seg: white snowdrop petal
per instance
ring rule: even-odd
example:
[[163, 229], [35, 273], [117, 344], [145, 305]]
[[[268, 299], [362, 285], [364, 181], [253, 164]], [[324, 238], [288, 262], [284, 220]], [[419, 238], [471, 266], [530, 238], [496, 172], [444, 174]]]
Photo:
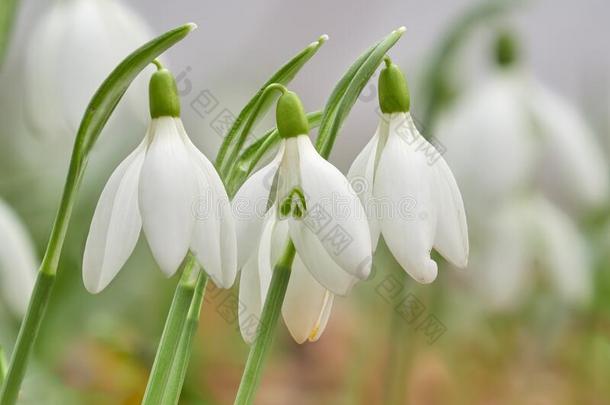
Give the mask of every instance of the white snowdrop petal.
[[455, 179], [450, 169], [442, 157], [433, 164], [433, 174], [435, 181], [437, 195], [438, 215], [436, 233], [434, 241], [434, 248], [446, 259], [459, 268], [465, 268], [468, 261], [469, 249], [468, 232], [466, 220], [466, 216], [461, 194]]
[[138, 188], [139, 178], [145, 155], [147, 139], [145, 139], [115, 170], [104, 187], [93, 216], [85, 247], [83, 259], [83, 277], [84, 285], [90, 293], [97, 293], [103, 290], [116, 276], [131, 254], [138, 240], [142, 224], [138, 201]]
[[66, 10], [70, 7], [65, 3], [61, 2], [54, 5], [41, 19], [32, 33], [26, 49], [25, 58], [25, 108], [24, 112], [28, 122], [37, 133], [51, 136], [64, 132], [69, 128], [61, 109], [61, 105], [57, 101], [60, 95], [58, 85], [60, 77], [59, 65], [60, 57], [60, 45], [64, 35]]
[[261, 314], [272, 277], [272, 266], [269, 259], [273, 245], [273, 238], [275, 229], [277, 224], [274, 211], [266, 216], [263, 226], [260, 239], [261, 242], [247, 261], [241, 270], [239, 292], [240, 302], [239, 315], [240, 329], [243, 339], [248, 343], [253, 343], [259, 323]]
[[[366, 214], [358, 197], [346, 178], [339, 170], [320, 156], [313, 146], [308, 136], [302, 135], [297, 137], [301, 178], [301, 185], [307, 207], [305, 216], [301, 221], [304, 227], [308, 227], [311, 235], [318, 239], [319, 243], [326, 251], [328, 256], [344, 270], [354, 276], [364, 279], [369, 276], [372, 253], [371, 237]], [[305, 261], [306, 252], [300, 252]]]
[[377, 152], [379, 140], [379, 132], [383, 129], [387, 129], [387, 125], [382, 117], [380, 126], [375, 134], [365, 147], [356, 158], [349, 169], [347, 177], [352, 187], [357, 194], [365, 210], [368, 220], [371, 238], [372, 247], [375, 251], [379, 239], [380, 231], [378, 216], [376, 211], [377, 207], [373, 195], [373, 185], [375, 166], [375, 159]]
[[386, 202], [390, 211], [379, 218], [383, 236], [389, 249], [404, 269], [418, 282], [430, 284], [437, 276], [437, 265], [430, 257], [436, 226], [437, 211], [434, 201], [433, 180], [431, 168], [426, 153], [417, 149], [421, 140], [419, 134], [410, 131], [407, 135], [413, 138], [408, 144], [404, 135], [391, 132], [386, 145], [380, 157], [375, 179], [374, 195], [377, 200]]
[[0, 293], [14, 314], [21, 316], [26, 312], [32, 290], [34, 286], [36, 271], [38, 267], [38, 262], [33, 244], [24, 226], [10, 207], [0, 200], [0, 255]]
[[539, 259], [543, 264], [550, 282], [562, 299], [569, 303], [578, 304], [584, 304], [591, 297], [593, 276], [586, 241], [572, 220], [560, 210], [543, 198], [537, 198], [532, 202], [533, 208], [529, 222], [535, 227], [536, 235], [538, 242], [537, 246], [542, 247], [537, 252]]
[[275, 158], [271, 163], [257, 171], [245, 181], [232, 200], [232, 209], [235, 220], [235, 225], [237, 237], [237, 266], [240, 270], [245, 262], [251, 255], [258, 245], [261, 231], [268, 209], [273, 204], [270, 200], [270, 195], [283, 153], [284, 147], [282, 142]]
[[234, 282], [237, 272], [237, 244], [233, 216], [229, 199], [222, 182], [213, 165], [192, 143], [185, 132], [181, 121], [177, 119], [177, 124], [185, 140], [197, 171], [196, 176], [198, 183], [198, 195], [195, 207], [195, 222], [191, 249], [196, 256], [206, 272], [211, 276], [215, 284], [224, 288], [229, 288]]
[[314, 342], [319, 340], [327, 325], [330, 318], [331, 313], [334, 300], [334, 296], [331, 292], [327, 290], [325, 296], [324, 305], [313, 331], [309, 337], [309, 341]]
[[246, 343], [251, 344], [255, 339], [264, 301], [264, 296], [260, 288], [261, 280], [259, 274], [257, 262], [257, 255], [253, 255], [246, 263], [241, 270], [239, 289], [239, 300], [238, 317], [241, 335]]
[[295, 341], [300, 344], [312, 339], [319, 337], [328, 319], [327, 312], [330, 312], [330, 307], [332, 304], [332, 298], [330, 305], [326, 305], [329, 300], [330, 293], [313, 278], [297, 254], [294, 260], [285, 298], [282, 307], [282, 312], [285, 323]]
[[507, 207], [500, 210], [493, 216], [488, 218], [488, 225], [485, 230], [486, 237], [479, 248], [473, 256], [469, 267], [472, 271], [468, 273], [477, 289], [492, 309], [497, 310], [504, 310], [515, 309], [531, 289], [532, 283], [528, 282], [528, 272], [532, 263], [530, 248], [533, 244], [529, 234], [528, 214], [521, 204], [510, 203]]
[[[515, 189], [528, 182], [534, 169], [536, 145], [537, 138], [532, 135], [530, 116], [527, 112], [527, 100], [521, 76], [507, 70], [497, 74], [487, 81], [468, 92], [449, 110], [440, 117], [435, 133], [443, 151], [443, 155], [459, 182], [463, 197], [469, 209], [484, 213], [497, 202], [501, 202]], [[473, 216], [471, 220], [484, 219], [485, 215]]]
[[169, 117], [161, 117], [153, 120], [152, 139], [147, 152], [141, 172], [139, 187], [139, 201], [144, 233], [155, 259], [164, 273], [169, 277], [174, 274], [183, 260], [189, 248], [192, 236], [195, 219], [194, 208], [197, 203], [197, 182], [194, 174], [195, 168], [184, 142], [173, 119]]
[[[344, 296], [348, 294], [351, 289], [359, 279], [343, 270], [333, 259], [329, 254], [316, 235], [301, 221], [289, 220], [289, 224], [290, 236], [301, 259], [314, 278], [322, 285], [335, 294]], [[362, 265], [370, 270], [372, 259], [363, 262]]]
[[599, 206], [607, 200], [609, 192], [608, 166], [599, 143], [582, 116], [567, 102], [541, 85], [534, 84], [531, 92], [530, 107], [533, 112], [533, 118], [538, 130], [543, 137], [540, 168], [540, 179], [544, 188], [549, 191], [550, 195], [565, 203], [570, 208], [581, 209]]

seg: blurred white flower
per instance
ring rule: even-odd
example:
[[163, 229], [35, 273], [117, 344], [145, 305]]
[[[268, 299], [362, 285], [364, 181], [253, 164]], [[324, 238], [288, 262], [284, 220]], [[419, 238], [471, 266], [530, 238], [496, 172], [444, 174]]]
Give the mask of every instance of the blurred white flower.
[[252, 342], [270, 282], [273, 268], [289, 236], [295, 246], [296, 254], [282, 310], [285, 322], [293, 337], [299, 343], [317, 340], [323, 331], [330, 314], [334, 294], [345, 295], [358, 280], [367, 278], [371, 268], [371, 240], [365, 212], [356, 194], [343, 174], [317, 153], [307, 134], [284, 138], [275, 159], [251, 176], [239, 190], [232, 202], [238, 237], [238, 268], [242, 271], [240, 285], [240, 301], [246, 309], [239, 312], [240, 328], [245, 341]]
[[24, 226], [10, 207], [0, 200], [0, 298], [7, 303], [10, 309], [19, 316], [25, 314], [31, 293], [34, 286], [36, 271], [38, 267], [34, 246]]
[[[40, 135], [47, 137], [56, 137], [74, 134], [90, 99], [103, 80], [121, 60], [152, 37], [150, 30], [141, 18], [119, 0], [64, 0], [49, 2], [49, 8], [34, 29], [27, 45], [25, 65], [25, 110], [27, 120]], [[130, 115], [136, 115], [141, 122], [145, 122], [146, 106], [145, 80], [137, 79], [125, 96]]]
[[586, 304], [592, 290], [592, 278], [590, 258], [585, 239], [569, 217], [542, 196], [529, 196], [506, 203], [495, 215], [486, 218], [487, 225], [481, 238], [479, 249], [474, 250], [469, 267], [474, 282], [493, 309], [514, 309], [525, 299], [539, 281], [563, 302], [576, 305]]
[[437, 264], [429, 257], [433, 247], [456, 267], [465, 267], [468, 260], [469, 249], [467, 225], [461, 194], [450, 168], [435, 147], [422, 137], [415, 126], [410, 113], [382, 114], [377, 132], [351, 166], [348, 177], [357, 190], [368, 215], [372, 242], [375, 247], [381, 234], [398, 263], [418, 282], [429, 283], [437, 277]]
[[487, 210], [507, 197], [525, 189], [540, 186], [548, 196], [567, 208], [580, 210], [598, 206], [604, 203], [608, 196], [608, 166], [595, 137], [583, 119], [571, 104], [539, 83], [522, 71], [514, 67], [507, 67], [494, 73], [490, 79], [464, 95], [440, 120], [436, 131], [439, 141], [445, 147], [447, 160], [461, 181], [463, 194], [468, 204], [478, 210]]

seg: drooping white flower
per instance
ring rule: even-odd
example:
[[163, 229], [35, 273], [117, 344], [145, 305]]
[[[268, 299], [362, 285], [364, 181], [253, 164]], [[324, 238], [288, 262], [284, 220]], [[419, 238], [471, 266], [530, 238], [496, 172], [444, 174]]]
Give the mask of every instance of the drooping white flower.
[[278, 102], [278, 127], [283, 138], [276, 156], [273, 161], [252, 175], [239, 190], [232, 202], [238, 238], [238, 267], [241, 271], [239, 296], [242, 307], [239, 313], [240, 328], [245, 341], [252, 342], [271, 279], [273, 267], [282, 252], [289, 237], [294, 243], [296, 254], [282, 310], [284, 320], [293, 337], [298, 343], [317, 340], [326, 326], [335, 294], [345, 295], [359, 279], [367, 279], [371, 268], [371, 244], [365, 211], [345, 176], [336, 168], [317, 153], [309, 138], [306, 122], [302, 126], [283, 128], [281, 109], [284, 104], [294, 103], [291, 113], [303, 114], [301, 103], [293, 92], [286, 92]]
[[468, 203], [480, 209], [485, 209], [513, 194], [532, 187], [540, 187], [547, 195], [567, 208], [578, 210], [599, 206], [607, 200], [609, 188], [608, 167], [597, 140], [583, 118], [569, 102], [553, 92], [516, 67], [506, 67], [495, 73], [486, 81], [466, 94], [449, 110], [441, 118], [436, 131], [439, 140], [446, 149], [446, 158], [462, 182], [464, 195]]
[[25, 314], [31, 293], [34, 286], [36, 271], [38, 267], [34, 246], [24, 226], [10, 207], [0, 200], [0, 301], [5, 301], [13, 312], [20, 316]]
[[541, 283], [561, 301], [572, 305], [581, 305], [586, 303], [592, 292], [592, 281], [591, 260], [584, 237], [570, 218], [541, 195], [534, 195], [508, 202], [492, 216], [487, 217], [485, 237], [481, 241], [480, 249], [474, 250], [470, 266], [472, 281], [489, 304], [491, 309], [498, 310], [513, 309], [523, 302], [536, 285]]
[[217, 285], [227, 288], [233, 284], [236, 273], [236, 237], [230, 203], [222, 182], [211, 162], [198, 150], [190, 140], [179, 117], [179, 101], [173, 76], [165, 69], [160, 69], [152, 76], [150, 90], [152, 120], [143, 141], [115, 170], [108, 181], [101, 195], [93, 217], [85, 249], [83, 263], [83, 277], [86, 288], [94, 294], [105, 288], [116, 275], [130, 256], [135, 246], [142, 228], [156, 262], [168, 277], [174, 274], [190, 249], [195, 254], [199, 262]]
[[[39, 134], [49, 137], [75, 133], [89, 100], [104, 79], [121, 60], [152, 37], [151, 31], [143, 19], [120, 0], [62, 0], [49, 2], [49, 8], [37, 24], [30, 37], [26, 48], [24, 77], [26, 94], [25, 107], [28, 121]], [[125, 99], [131, 115], [135, 115], [143, 123], [145, 119], [145, 81], [137, 78], [133, 86], [126, 94]]]
[[409, 113], [408, 91], [404, 77], [398, 67], [386, 59], [387, 66], [382, 71], [379, 82], [381, 108], [383, 113], [377, 132], [356, 159], [349, 170], [348, 177], [357, 190], [368, 215], [372, 242], [375, 247], [381, 235], [397, 261], [414, 279], [422, 283], [431, 283], [437, 277], [437, 264], [430, 257], [432, 247], [457, 267], [465, 267], [468, 261], [469, 245], [465, 213], [460, 191], [449, 167], [437, 149], [420, 135]]

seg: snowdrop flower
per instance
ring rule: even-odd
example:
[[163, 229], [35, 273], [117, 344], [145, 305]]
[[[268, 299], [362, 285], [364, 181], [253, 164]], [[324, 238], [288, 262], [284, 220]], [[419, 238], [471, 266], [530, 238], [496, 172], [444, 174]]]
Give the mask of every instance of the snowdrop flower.
[[466, 219], [461, 195], [451, 170], [439, 152], [418, 131], [409, 112], [410, 102], [406, 80], [398, 67], [386, 57], [386, 67], [382, 70], [379, 80], [379, 98], [382, 115], [377, 132], [354, 161], [349, 171], [348, 178], [357, 190], [368, 215], [372, 242], [375, 247], [381, 234], [390, 251], [401, 266], [418, 282], [429, 283], [437, 277], [437, 264], [429, 257], [433, 247], [444, 257], [458, 267], [465, 267], [468, 259], [469, 246]]
[[440, 142], [447, 148], [446, 158], [461, 180], [465, 197], [478, 210], [493, 206], [492, 202], [500, 202], [514, 193], [535, 186], [541, 187], [547, 195], [567, 208], [579, 210], [602, 205], [607, 199], [609, 190], [607, 164], [595, 137], [583, 118], [569, 102], [541, 84], [516, 65], [513, 47], [507, 46], [507, 39], [502, 37], [498, 43], [498, 60], [502, 68], [493, 73], [490, 78], [466, 94], [441, 118], [436, 131]]
[[470, 268], [473, 276], [472, 280], [492, 309], [498, 310], [514, 309], [531, 292], [537, 278], [544, 280], [544, 285], [562, 301], [569, 304], [580, 305], [586, 303], [592, 292], [592, 281], [591, 262], [585, 239], [570, 218], [541, 195], [536, 195], [523, 198], [507, 203], [493, 216], [487, 218], [486, 236], [481, 242], [481, 247], [473, 252]]
[[0, 200], [0, 299], [6, 302], [10, 309], [16, 314], [21, 316], [25, 314], [29, 300], [35, 281], [35, 276], [38, 263], [33, 244], [24, 226], [10, 207]]
[[212, 164], [191, 142], [180, 119], [180, 106], [175, 80], [170, 72], [158, 65], [159, 70], [153, 74], [150, 83], [150, 111], [152, 119], [144, 140], [116, 169], [108, 181], [101, 195], [94, 214], [86, 244], [83, 262], [83, 277], [86, 288], [93, 293], [99, 292], [107, 286], [126, 262], [135, 246], [142, 227], [155, 260], [168, 277], [174, 274], [190, 249], [203, 267], [217, 285], [226, 288], [231, 286], [236, 275], [236, 238], [230, 203], [222, 182]]
[[[112, 69], [134, 49], [153, 37], [147, 24], [135, 13], [119, 0], [63, 0], [49, 2], [50, 6], [33, 31], [26, 49], [24, 74], [26, 93], [25, 110], [27, 118], [38, 133], [48, 137], [74, 133], [91, 97], [99, 85]], [[135, 114], [143, 123], [146, 112], [143, 107], [146, 82], [136, 78], [135, 87], [126, 93], [126, 99], [131, 115]]]
[[309, 129], [300, 100], [296, 94], [288, 91], [282, 86], [278, 86], [283, 92], [277, 103], [277, 124], [282, 140], [278, 152], [273, 161], [255, 173], [241, 186], [232, 202], [238, 238], [238, 267], [241, 271], [239, 298], [244, 308], [239, 313], [240, 328], [244, 339], [251, 344], [255, 336], [258, 321], [271, 279], [273, 267], [283, 250], [289, 237], [294, 243], [296, 254], [282, 309], [284, 320], [293, 337], [298, 343], [317, 340], [326, 326], [335, 294], [346, 295], [357, 281], [368, 278], [371, 267], [371, 244], [365, 212], [349, 182], [341, 172], [317, 153], [308, 136]]

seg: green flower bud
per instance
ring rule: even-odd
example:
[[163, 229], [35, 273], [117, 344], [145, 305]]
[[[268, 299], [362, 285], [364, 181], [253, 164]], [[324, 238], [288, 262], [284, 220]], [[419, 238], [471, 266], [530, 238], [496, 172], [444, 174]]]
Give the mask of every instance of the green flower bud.
[[277, 126], [280, 136], [284, 139], [300, 135], [309, 133], [309, 126], [302, 103], [296, 93], [289, 91], [284, 91], [278, 100], [276, 110], [276, 118]]
[[180, 102], [176, 82], [171, 72], [160, 65], [159, 61], [154, 62], [158, 69], [152, 76], [149, 83], [149, 97], [150, 113], [152, 118], [156, 118], [164, 116], [180, 117]]
[[402, 112], [408, 112], [410, 108], [410, 97], [407, 82], [404, 75], [398, 66], [391, 62], [390, 58], [386, 56], [384, 60], [386, 65], [382, 70], [379, 77], [378, 86], [378, 92], [379, 104], [382, 112], [388, 114]]
[[495, 57], [496, 63], [500, 66], [505, 67], [514, 65], [518, 58], [518, 47], [514, 38], [509, 32], [500, 33], [496, 39], [495, 48]]

